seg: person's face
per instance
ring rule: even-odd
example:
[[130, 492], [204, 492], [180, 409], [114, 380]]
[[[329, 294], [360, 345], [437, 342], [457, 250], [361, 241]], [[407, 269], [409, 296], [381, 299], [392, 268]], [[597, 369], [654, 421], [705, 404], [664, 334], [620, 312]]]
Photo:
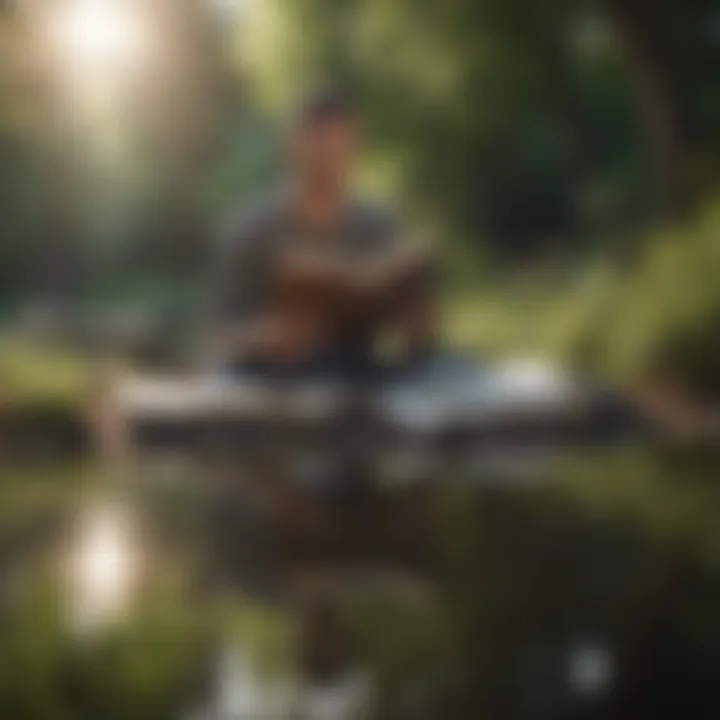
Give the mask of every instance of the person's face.
[[356, 124], [352, 119], [343, 117], [324, 120], [296, 129], [290, 140], [290, 153], [291, 161], [301, 182], [329, 187], [341, 186], [346, 183], [352, 171], [356, 155], [358, 140]]

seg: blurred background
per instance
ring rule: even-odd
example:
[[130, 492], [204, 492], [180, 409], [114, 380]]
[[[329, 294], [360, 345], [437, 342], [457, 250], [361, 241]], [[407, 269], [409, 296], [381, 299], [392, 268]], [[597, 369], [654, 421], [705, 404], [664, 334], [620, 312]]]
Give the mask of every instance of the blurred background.
[[[97, 460], [85, 427], [86, 402], [101, 378], [118, 366], [176, 372], [192, 362], [209, 266], [220, 240], [244, 206], [271, 189], [283, 172], [277, 145], [287, 111], [303, 88], [323, 77], [344, 83], [359, 99], [366, 142], [358, 185], [436, 239], [442, 261], [443, 326], [446, 342], [485, 358], [540, 356], [616, 385], [660, 418], [673, 437], [659, 448], [598, 454], [533, 486], [483, 492], [455, 488], [438, 500], [445, 520], [437, 530], [436, 601], [405, 604], [379, 593], [349, 600], [346, 615], [381, 696], [378, 718], [454, 718], [717, 717], [720, 658], [720, 466], [716, 443], [720, 403], [720, 94], [720, 3], [715, 0], [119, 0], [0, 0], [0, 668], [0, 716], [10, 718], [178, 718], [205, 706], [218, 638], [233, 638], [263, 675], [284, 676], [293, 625], [281, 609], [208, 589], [207, 566], [218, 562], [230, 574], [233, 561], [205, 547], [212, 531], [204, 473], [171, 462], [134, 469], [116, 490], [123, 468]], [[209, 717], [261, 717], [255, 710], [221, 710]]]

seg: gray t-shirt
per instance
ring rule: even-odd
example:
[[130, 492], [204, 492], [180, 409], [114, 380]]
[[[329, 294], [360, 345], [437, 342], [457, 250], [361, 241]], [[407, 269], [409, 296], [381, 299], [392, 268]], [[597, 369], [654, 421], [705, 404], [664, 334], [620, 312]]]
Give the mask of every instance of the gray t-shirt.
[[276, 199], [244, 218], [233, 232], [222, 252], [219, 265], [212, 279], [214, 300], [212, 312], [214, 324], [225, 325], [248, 321], [265, 311], [270, 301], [276, 265], [284, 250], [290, 243], [294, 248], [299, 243], [331, 252], [347, 254], [353, 261], [362, 262], [399, 241], [394, 224], [388, 214], [367, 202], [356, 200], [350, 201], [341, 221], [331, 229], [320, 229], [303, 224], [290, 210], [288, 203], [282, 199]]

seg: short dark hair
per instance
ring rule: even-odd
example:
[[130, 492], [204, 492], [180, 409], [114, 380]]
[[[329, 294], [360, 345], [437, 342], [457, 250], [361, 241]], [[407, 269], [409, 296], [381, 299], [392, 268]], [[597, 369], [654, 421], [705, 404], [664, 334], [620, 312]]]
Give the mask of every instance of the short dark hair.
[[355, 106], [349, 94], [344, 90], [336, 86], [325, 86], [315, 88], [304, 93], [298, 102], [295, 112], [293, 125], [297, 130], [337, 120], [347, 120], [355, 117]]

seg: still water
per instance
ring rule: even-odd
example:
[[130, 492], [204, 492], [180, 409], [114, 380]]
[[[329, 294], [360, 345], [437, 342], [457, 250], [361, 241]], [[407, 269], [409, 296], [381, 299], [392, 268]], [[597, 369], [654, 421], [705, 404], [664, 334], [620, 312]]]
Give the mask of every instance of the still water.
[[[4, 717], [242, 718], [298, 716], [334, 720], [359, 715], [398, 718], [472, 717], [479, 713], [508, 718], [617, 717], [651, 710], [696, 718], [717, 705], [714, 689], [720, 666], [720, 524], [720, 463], [713, 457], [670, 459], [631, 453], [620, 458], [598, 457], [580, 462], [565, 474], [530, 486], [450, 483], [442, 496], [428, 579], [433, 591], [421, 598], [389, 590], [387, 583], [344, 594], [343, 611], [352, 635], [354, 664], [332, 682], [311, 687], [299, 680], [294, 651], [298, 630], [291, 606], [281, 598], [259, 598], [250, 593], [237, 569], [234, 543], [254, 543], [245, 515], [196, 468], [145, 468], [119, 480], [100, 468], [86, 466], [5, 468], [1, 489], [3, 647], [0, 651], [0, 705]], [[227, 513], [236, 517], [238, 535], [228, 534]]]

